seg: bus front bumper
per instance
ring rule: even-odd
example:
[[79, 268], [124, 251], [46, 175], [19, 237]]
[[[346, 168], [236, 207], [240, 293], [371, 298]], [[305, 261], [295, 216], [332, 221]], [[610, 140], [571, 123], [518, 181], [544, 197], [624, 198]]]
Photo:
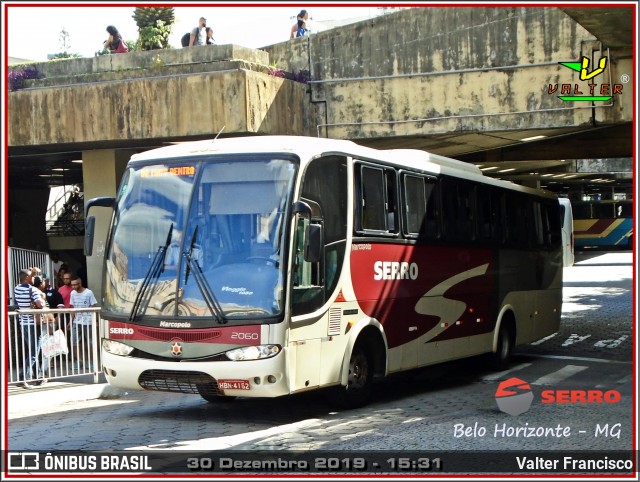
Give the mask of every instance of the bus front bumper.
[[135, 390], [152, 390], [185, 393], [199, 393], [199, 387], [215, 384], [220, 395], [250, 397], [276, 397], [290, 393], [285, 375], [285, 353], [281, 352], [273, 357], [259, 360], [203, 362], [199, 361], [160, 361], [115, 355], [102, 350], [102, 364], [107, 381], [114, 387]]

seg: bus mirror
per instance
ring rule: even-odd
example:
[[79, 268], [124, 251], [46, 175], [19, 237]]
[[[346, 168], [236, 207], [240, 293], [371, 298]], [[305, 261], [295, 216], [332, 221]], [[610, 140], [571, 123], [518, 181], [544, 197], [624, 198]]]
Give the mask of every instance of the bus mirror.
[[306, 202], [302, 201], [296, 201], [292, 207], [293, 214], [299, 214], [305, 218], [310, 220], [312, 213], [311, 207]]
[[97, 197], [91, 199], [86, 202], [85, 207], [85, 219], [88, 215], [89, 211], [91, 207], [113, 207], [115, 203], [115, 197]]
[[305, 234], [304, 255], [304, 260], [308, 262], [318, 262], [321, 260], [321, 256], [323, 243], [323, 227], [319, 224], [311, 223], [307, 225]]
[[84, 252], [85, 256], [92, 256], [92, 251], [94, 234], [95, 224], [95, 216], [91, 216], [86, 219], [85, 233], [84, 246]]

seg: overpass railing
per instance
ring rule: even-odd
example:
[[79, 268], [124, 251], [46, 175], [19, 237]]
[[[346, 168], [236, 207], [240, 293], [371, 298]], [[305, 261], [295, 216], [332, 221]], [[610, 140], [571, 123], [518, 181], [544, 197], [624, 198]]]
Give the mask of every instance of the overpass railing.
[[[62, 379], [82, 375], [93, 374], [93, 383], [98, 383], [101, 370], [99, 347], [100, 343], [98, 325], [100, 307], [81, 309], [77, 308], [63, 309], [24, 309], [8, 312], [9, 329], [8, 380], [9, 384], [36, 383], [43, 379]], [[84, 335], [76, 345], [72, 339], [72, 332], [76, 315], [88, 312], [91, 317], [91, 325], [85, 326], [85, 333], [90, 333], [90, 341]], [[36, 325], [34, 343], [30, 339], [34, 333], [22, 327], [20, 323], [20, 315], [33, 315], [37, 319], [43, 315], [49, 320]], [[58, 341], [53, 350], [42, 349], [47, 337], [52, 337]], [[29, 374], [29, 362], [35, 357], [33, 373]], [[57, 331], [61, 332], [65, 337], [61, 338]]]

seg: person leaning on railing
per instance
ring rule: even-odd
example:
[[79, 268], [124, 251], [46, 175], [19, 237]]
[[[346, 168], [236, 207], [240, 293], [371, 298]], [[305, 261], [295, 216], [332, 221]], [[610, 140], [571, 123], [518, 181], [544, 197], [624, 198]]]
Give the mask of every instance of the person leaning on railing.
[[[33, 314], [20, 314], [19, 318], [22, 332], [23, 348], [18, 379], [23, 380], [21, 387], [29, 389], [34, 387], [26, 381], [37, 378], [39, 369], [38, 352], [38, 343], [40, 335], [40, 327]], [[40, 309], [44, 308], [44, 303], [38, 290], [32, 286], [32, 272], [30, 268], [20, 270], [19, 275], [20, 283], [14, 287], [14, 297], [19, 310]]]
[[[79, 370], [84, 367], [84, 360], [80, 357], [81, 353], [80, 346], [86, 347], [87, 356], [86, 360], [89, 364], [89, 369], [94, 370], [91, 365], [93, 340], [92, 337], [92, 314], [89, 312], [80, 312], [75, 315], [73, 322], [71, 329], [71, 341], [75, 351], [75, 355], [74, 370]], [[78, 276], [74, 276], [71, 281], [71, 286], [73, 290], [70, 297], [70, 303], [72, 308], [79, 308], [83, 309], [98, 306], [98, 303], [93, 292], [88, 288], [83, 287], [81, 278]]]

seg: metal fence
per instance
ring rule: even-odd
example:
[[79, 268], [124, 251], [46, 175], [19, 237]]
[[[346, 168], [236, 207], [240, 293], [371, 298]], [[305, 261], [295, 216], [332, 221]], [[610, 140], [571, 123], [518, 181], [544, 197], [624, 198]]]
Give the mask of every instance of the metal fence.
[[[80, 375], [93, 374], [93, 382], [98, 383], [101, 370], [98, 323], [100, 307], [81, 309], [77, 308], [65, 309], [27, 309], [8, 312], [9, 334], [9, 359], [8, 382], [21, 384], [25, 382], [38, 382], [43, 379], [60, 379]], [[33, 315], [37, 320], [44, 315], [47, 320], [30, 328], [23, 327], [20, 322], [20, 315]], [[91, 325], [81, 326], [74, 322], [78, 313], [90, 313]]]
[[50, 278], [52, 286], [54, 286], [53, 267], [50, 257], [48, 253], [12, 247], [8, 247], [8, 273], [9, 289], [8, 293], [9, 297], [8, 302], [9, 306], [15, 305], [14, 292], [15, 285], [19, 283], [19, 273], [21, 269], [35, 267], [39, 267], [44, 275], [45, 274]]

